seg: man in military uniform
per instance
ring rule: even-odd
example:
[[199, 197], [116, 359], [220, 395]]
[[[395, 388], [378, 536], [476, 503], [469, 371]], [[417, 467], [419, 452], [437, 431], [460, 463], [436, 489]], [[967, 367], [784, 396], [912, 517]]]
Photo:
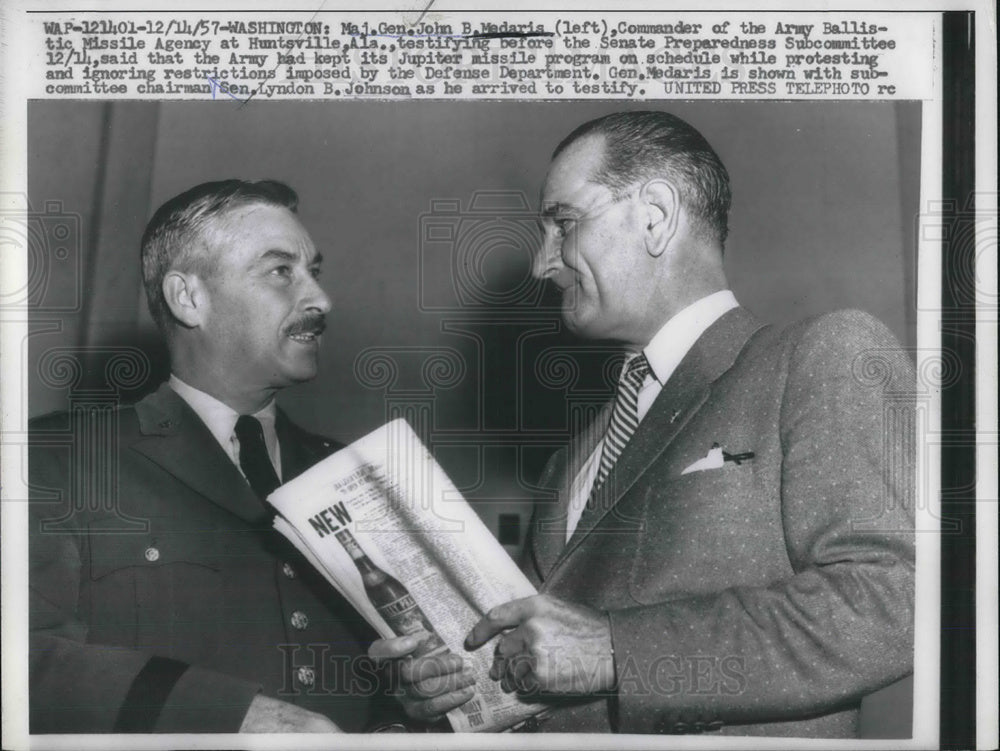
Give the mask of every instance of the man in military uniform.
[[[31, 643], [30, 708], [31, 732], [206, 732], [359, 731], [370, 725], [379, 680], [363, 652], [374, 635], [337, 593], [270, 527], [271, 516], [263, 500], [272, 490], [339, 447], [294, 425], [274, 404], [279, 390], [315, 377], [320, 339], [332, 303], [317, 280], [322, 259], [296, 215], [297, 195], [281, 182], [228, 180], [200, 185], [168, 201], [153, 215], [142, 241], [143, 276], [151, 313], [165, 339], [171, 358], [171, 379], [144, 400], [106, 415], [54, 414], [33, 422], [30, 470], [33, 493], [30, 536]], [[46, 446], [45, 435], [71, 433], [72, 452]], [[107, 454], [108, 433], [117, 449]]]

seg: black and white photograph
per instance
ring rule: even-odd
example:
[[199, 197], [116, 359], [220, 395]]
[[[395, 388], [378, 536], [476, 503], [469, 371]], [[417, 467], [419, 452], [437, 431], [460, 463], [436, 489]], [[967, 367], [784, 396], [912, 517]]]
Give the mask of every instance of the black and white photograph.
[[[3, 251], [23, 253], [22, 277], [4, 286], [5, 375], [16, 356], [20, 424], [4, 427], [4, 541], [20, 539], [17, 600], [5, 548], [4, 601], [22, 607], [17, 633], [13, 706], [33, 748], [130, 747], [128, 733], [171, 749], [195, 733], [201, 748], [620, 747], [813, 747], [853, 740], [846, 748], [975, 748], [976, 684], [976, 514], [974, 402], [977, 337], [997, 328], [976, 264], [986, 256], [971, 192], [978, 184], [963, 165], [977, 153], [961, 76], [934, 47], [946, 84], [928, 99], [655, 97], [598, 87], [587, 97], [510, 96], [430, 98], [331, 95], [276, 101], [210, 77], [183, 95], [117, 98], [88, 91], [23, 99], [23, 186], [0, 210]], [[500, 51], [503, 38], [545, 39], [546, 29], [473, 30]], [[372, 24], [353, 34], [385, 46], [404, 32]], [[448, 37], [453, 28], [418, 12], [426, 38]], [[955, 38], [956, 12], [934, 29]]]
[[[190, 388], [251, 416], [276, 401], [272, 428], [308, 442], [351, 443], [392, 416], [386, 409], [407, 401], [426, 418], [424, 438], [469, 500], [528, 566], [556, 607], [586, 607], [531, 616], [542, 631], [598, 608], [623, 613], [602, 636], [634, 668], [635, 694], [617, 705], [619, 730], [662, 733], [661, 722], [714, 724], [720, 716], [743, 717], [719, 729], [770, 734], [837, 736], [855, 733], [864, 696], [905, 677], [913, 669], [913, 439], [908, 415], [897, 427], [884, 421], [915, 395], [912, 238], [918, 196], [920, 108], [908, 103], [676, 104], [651, 110], [617, 103], [31, 103], [29, 198], [51, 208], [39, 226], [77, 217], [104, 241], [98, 254], [84, 250], [85, 234], [46, 293], [74, 292], [88, 275], [86, 296], [60, 328], [28, 339], [38, 430], [118, 449], [117, 503], [67, 493], [67, 445], [54, 440], [31, 457], [32, 486], [63, 488], [64, 504], [37, 504], [47, 521], [76, 529], [86, 542], [67, 551], [68, 535], [40, 534], [31, 551], [34, 582], [49, 610], [39, 630], [37, 701], [39, 731], [114, 731], [132, 690], [164, 657], [176, 671], [178, 704], [168, 698], [150, 730], [236, 732], [259, 683], [275, 696], [290, 684], [284, 672], [317, 640], [346, 644], [341, 619], [355, 620], [311, 592], [285, 592], [282, 556], [245, 549], [248, 512], [235, 505], [246, 491], [218, 433], [196, 422], [179, 399]], [[538, 516], [572, 516], [559, 501], [576, 477], [541, 482], [543, 455], [579, 438], [579, 419], [614, 398], [616, 339], [643, 351], [667, 321], [700, 301], [678, 333], [691, 347], [718, 321], [719, 352], [697, 352], [684, 392], [655, 412], [658, 423], [615, 511], [567, 547], [567, 519], [533, 523], [530, 499], [537, 494]], [[706, 163], [687, 188], [667, 187], [662, 203], [701, 189], [705, 216], [663, 229], [684, 239], [689, 255], [661, 278], [656, 265], [673, 256], [639, 242], [649, 262], [616, 259], [630, 220], [642, 228], [678, 209], [630, 207], [593, 178], [613, 136], [694, 142]], [[172, 292], [196, 305], [196, 292], [170, 288], [179, 260], [202, 246], [170, 248], [170, 237], [221, 231], [238, 239], [205, 339], [200, 323], [178, 323]], [[596, 718], [610, 730], [608, 696], [564, 708], [563, 733]], [[329, 690], [328, 710], [348, 731], [364, 730], [365, 712]], [[669, 171], [646, 154], [632, 167], [642, 175], [607, 179], [667, 186]], [[103, 424], [100, 395], [136, 391], [137, 403]], [[883, 726], [909, 718], [906, 692], [876, 718]], [[662, 366], [684, 379], [685, 353], [665, 345]], [[85, 683], [92, 702], [72, 711], [64, 690]], [[586, 445], [574, 457], [597, 471], [605, 455]], [[680, 650], [654, 635], [668, 623], [687, 642]], [[81, 488], [102, 492], [100, 461]], [[157, 325], [141, 297], [155, 283]], [[549, 158], [560, 142], [580, 126], [592, 128]], [[304, 645], [300, 653], [276, 649], [279, 643]]]

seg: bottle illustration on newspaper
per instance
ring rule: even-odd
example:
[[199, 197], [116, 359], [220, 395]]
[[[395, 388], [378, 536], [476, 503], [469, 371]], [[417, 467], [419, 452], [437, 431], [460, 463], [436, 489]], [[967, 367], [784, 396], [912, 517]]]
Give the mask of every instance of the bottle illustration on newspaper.
[[488, 675], [494, 652], [489, 645], [468, 653], [462, 647], [465, 636], [490, 608], [537, 592], [454, 485], [406, 421], [397, 418], [327, 458], [276, 490], [268, 499], [278, 511], [274, 525], [385, 639], [425, 631], [429, 634], [414, 653], [418, 656], [451, 652], [462, 655], [476, 676], [475, 697], [446, 716], [456, 732], [502, 732], [543, 711], [545, 706], [505, 692]]
[[444, 653], [449, 649], [437, 634], [408, 590], [396, 579], [375, 565], [365, 553], [348, 529], [341, 529], [334, 534], [351, 557], [361, 575], [365, 590], [371, 603], [397, 636], [403, 636], [424, 631], [430, 632], [430, 636], [423, 641], [412, 654], [416, 657]]

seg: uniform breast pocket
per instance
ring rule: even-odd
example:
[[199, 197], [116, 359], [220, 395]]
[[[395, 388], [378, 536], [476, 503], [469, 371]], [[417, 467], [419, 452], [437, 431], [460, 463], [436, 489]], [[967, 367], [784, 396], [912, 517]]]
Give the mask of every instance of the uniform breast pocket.
[[632, 598], [643, 605], [722, 589], [733, 584], [733, 571], [740, 568], [740, 551], [747, 543], [753, 524], [748, 515], [755, 505], [753, 481], [750, 467], [727, 464], [722, 468], [686, 474], [648, 488], [643, 509], [643, 523], [630, 572], [629, 591]]
[[221, 566], [217, 555], [212, 551], [211, 534], [200, 533], [196, 535], [174, 534], [153, 536], [92, 534], [90, 569], [90, 641], [148, 650], [157, 654], [187, 661], [198, 660], [214, 651], [219, 641], [224, 608]]

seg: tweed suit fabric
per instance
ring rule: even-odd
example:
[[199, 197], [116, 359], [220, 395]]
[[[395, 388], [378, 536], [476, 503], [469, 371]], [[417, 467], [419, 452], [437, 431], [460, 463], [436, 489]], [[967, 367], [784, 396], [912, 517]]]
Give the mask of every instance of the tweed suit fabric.
[[[541, 730], [640, 733], [720, 732], [724, 734], [849, 738], [857, 733], [857, 711], [863, 696], [911, 672], [913, 656], [914, 493], [913, 368], [908, 356], [881, 323], [859, 311], [842, 311], [810, 319], [782, 331], [761, 324], [743, 309], [734, 309], [712, 325], [690, 351], [639, 426], [608, 479], [614, 501], [564, 543], [566, 491], [595, 431], [589, 431], [551, 460], [540, 480], [549, 497], [538, 500], [523, 568], [543, 592], [610, 612], [618, 686], [612, 696], [560, 703]], [[685, 474], [716, 443], [729, 453], [754, 453], [750, 460]]]

